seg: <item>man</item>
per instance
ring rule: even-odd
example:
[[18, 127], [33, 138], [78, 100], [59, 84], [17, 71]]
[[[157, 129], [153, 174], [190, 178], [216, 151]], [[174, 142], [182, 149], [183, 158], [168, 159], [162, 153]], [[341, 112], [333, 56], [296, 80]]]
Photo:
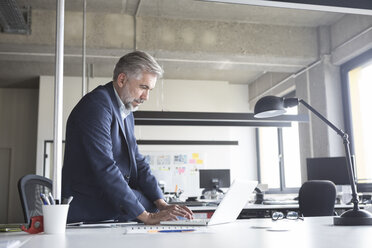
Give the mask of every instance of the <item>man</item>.
[[151, 56], [144, 52], [136, 51], [123, 56], [116, 64], [113, 75], [113, 81], [97, 88], [83, 97], [71, 112], [67, 122], [64, 164], [62, 174], [62, 196], [66, 198], [70, 196], [74, 197], [69, 209], [68, 222], [89, 221], [101, 221], [111, 219], [126, 221], [137, 219], [147, 224], [156, 224], [163, 220], [173, 220], [180, 216], [192, 219], [192, 213], [187, 207], [175, 205], [168, 205], [164, 200], [156, 179], [151, 173], [149, 166], [144, 157], [139, 153], [134, 134], [134, 120], [132, 112], [136, 110], [140, 104], [149, 99], [149, 93], [155, 86], [157, 79], [162, 76], [163, 70]]

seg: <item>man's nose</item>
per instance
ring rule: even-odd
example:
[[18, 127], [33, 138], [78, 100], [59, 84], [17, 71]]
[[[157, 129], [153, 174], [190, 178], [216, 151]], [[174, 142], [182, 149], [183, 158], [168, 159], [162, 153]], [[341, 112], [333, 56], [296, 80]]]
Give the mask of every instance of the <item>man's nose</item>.
[[149, 98], [149, 93], [150, 95], [149, 90], [146, 90], [142, 93], [141, 98], [142, 100], [146, 100], [146, 102]]

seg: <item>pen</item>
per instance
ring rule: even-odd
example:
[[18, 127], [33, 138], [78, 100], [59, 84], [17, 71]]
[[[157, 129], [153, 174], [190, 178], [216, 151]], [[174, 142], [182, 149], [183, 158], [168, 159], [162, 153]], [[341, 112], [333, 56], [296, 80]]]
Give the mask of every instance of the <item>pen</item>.
[[48, 205], [46, 201], [41, 197], [40, 198], [43, 203], [43, 205]]
[[71, 196], [67, 199], [66, 204], [70, 204], [73, 199], [73, 196]]
[[50, 202], [51, 205], [55, 205], [56, 204], [54, 199], [51, 193], [52, 192], [49, 192], [49, 196]]
[[66, 205], [70, 204], [73, 199], [73, 196], [71, 196], [67, 198], [62, 198], [62, 204], [66, 204]]
[[50, 205], [49, 199], [45, 196], [46, 195], [42, 193], [41, 192], [40, 197], [44, 205]]

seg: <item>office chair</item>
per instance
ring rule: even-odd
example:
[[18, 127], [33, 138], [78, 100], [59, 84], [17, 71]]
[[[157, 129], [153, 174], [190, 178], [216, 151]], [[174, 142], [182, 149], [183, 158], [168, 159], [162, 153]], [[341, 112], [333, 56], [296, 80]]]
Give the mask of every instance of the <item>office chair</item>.
[[299, 191], [299, 207], [300, 213], [304, 216], [330, 216], [334, 215], [334, 208], [336, 197], [336, 187], [334, 183], [330, 181], [326, 180], [312, 180], [304, 183], [301, 187]]
[[18, 184], [18, 189], [23, 210], [25, 223], [30, 225], [30, 221], [31, 217], [36, 216], [42, 216], [42, 202], [40, 198], [40, 194], [43, 193], [47, 195], [52, 191], [52, 182], [50, 179], [36, 175], [30, 174], [26, 175], [19, 179]]

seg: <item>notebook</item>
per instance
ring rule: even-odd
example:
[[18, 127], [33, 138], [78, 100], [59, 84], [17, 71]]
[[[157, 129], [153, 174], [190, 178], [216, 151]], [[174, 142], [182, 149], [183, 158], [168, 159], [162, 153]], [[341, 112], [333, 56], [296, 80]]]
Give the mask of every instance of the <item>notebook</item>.
[[254, 181], [238, 180], [237, 178], [232, 184], [212, 216], [210, 219], [174, 220], [176, 221], [161, 221], [160, 224], [163, 225], [179, 225], [200, 226], [213, 225], [227, 223], [235, 221], [242, 210], [248, 201], [258, 182]]

